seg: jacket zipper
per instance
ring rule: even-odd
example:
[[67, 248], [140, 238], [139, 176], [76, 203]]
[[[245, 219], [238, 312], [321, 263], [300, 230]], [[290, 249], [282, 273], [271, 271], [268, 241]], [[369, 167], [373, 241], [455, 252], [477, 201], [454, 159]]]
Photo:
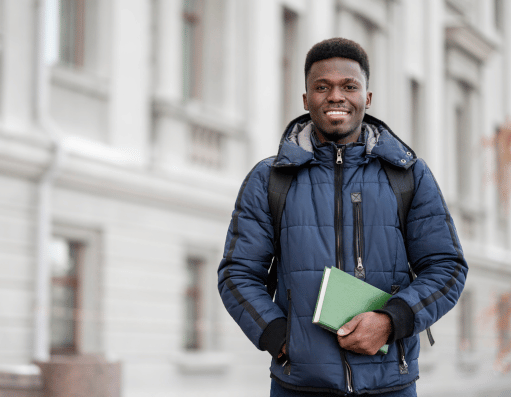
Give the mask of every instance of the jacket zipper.
[[399, 350], [399, 368], [400, 374], [404, 375], [409, 373], [408, 369], [408, 365], [406, 361], [405, 354], [404, 344], [402, 339], [398, 339], [397, 342]]
[[[335, 196], [334, 200], [335, 206], [335, 216], [334, 220], [336, 245], [336, 267], [341, 270], [344, 270], [343, 255], [342, 230], [343, 224], [342, 188], [343, 182], [344, 153], [345, 146], [337, 147], [334, 171], [335, 169], [334, 192]], [[347, 360], [346, 353], [342, 348], [341, 350], [341, 355], [344, 367], [346, 378], [347, 388], [347, 392], [351, 394], [353, 391], [352, 370]]]
[[[399, 362], [399, 371], [401, 375], [407, 374], [409, 373], [408, 366], [407, 362], [406, 361], [404, 343], [402, 339], [398, 339], [396, 342], [397, 348], [398, 346]], [[391, 294], [394, 295], [398, 293], [400, 289], [400, 285], [392, 285], [391, 290]]]
[[287, 358], [286, 360], [282, 365], [284, 368], [284, 375], [290, 375], [291, 373], [291, 364], [289, 358], [290, 346], [290, 342], [291, 320], [291, 308], [292, 310], [291, 301], [291, 290], [289, 289], [287, 290], [288, 308], [287, 328], [286, 335], [286, 354]]
[[335, 216], [334, 220], [335, 226], [336, 250], [336, 267], [341, 270], [344, 270], [343, 258], [342, 229], [343, 224], [342, 203], [342, 194], [343, 172], [344, 161], [343, 157], [344, 153], [344, 146], [337, 148], [335, 171], [335, 186], [334, 190], [335, 198]]
[[347, 393], [353, 393], [353, 392], [352, 369], [347, 360], [345, 351], [341, 349], [341, 355], [343, 362], [344, 366], [344, 370], [346, 375]]
[[362, 209], [362, 198], [361, 191], [357, 193], [352, 193], [351, 198], [353, 205], [354, 229], [354, 241], [355, 263], [355, 277], [361, 279], [365, 279], [365, 270], [363, 264], [363, 252], [364, 248], [363, 243], [363, 232]]

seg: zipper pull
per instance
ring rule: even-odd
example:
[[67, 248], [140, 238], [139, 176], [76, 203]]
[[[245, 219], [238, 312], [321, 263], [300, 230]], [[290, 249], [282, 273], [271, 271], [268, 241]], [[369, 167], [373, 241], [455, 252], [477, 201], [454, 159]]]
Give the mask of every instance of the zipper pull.
[[343, 164], [342, 153], [343, 155], [343, 148], [341, 147], [339, 148], [337, 148], [337, 153], [336, 164]]
[[355, 277], [359, 279], [364, 279], [365, 277], [365, 270], [363, 266], [361, 257], [359, 256], [357, 260], [357, 265], [355, 269]]
[[405, 351], [403, 341], [404, 340], [400, 339], [396, 341], [399, 351], [400, 360], [399, 365], [399, 370], [401, 375], [407, 374], [409, 373], [408, 366], [408, 365], [405, 358]]
[[399, 366], [400, 374], [407, 374], [409, 373], [408, 369], [408, 365], [406, 361], [404, 356], [401, 356], [401, 362]]
[[361, 257], [358, 257], [357, 269], [360, 271], [364, 270], [363, 269], [363, 266]]

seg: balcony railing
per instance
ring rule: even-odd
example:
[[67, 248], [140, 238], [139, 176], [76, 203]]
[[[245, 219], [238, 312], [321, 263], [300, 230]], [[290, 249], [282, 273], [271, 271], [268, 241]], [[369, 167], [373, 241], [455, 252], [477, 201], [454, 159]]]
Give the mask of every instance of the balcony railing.
[[188, 157], [191, 163], [199, 166], [217, 170], [221, 169], [223, 165], [222, 158], [223, 134], [215, 130], [201, 126], [192, 124], [190, 127], [190, 144], [188, 147]]

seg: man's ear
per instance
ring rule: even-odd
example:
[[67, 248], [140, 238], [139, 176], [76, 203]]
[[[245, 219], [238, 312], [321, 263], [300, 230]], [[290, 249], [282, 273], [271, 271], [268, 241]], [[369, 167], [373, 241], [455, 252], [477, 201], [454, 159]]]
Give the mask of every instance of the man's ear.
[[302, 95], [304, 107], [304, 110], [308, 111], [309, 110], [307, 100], [307, 94], [305, 93]]
[[368, 91], [366, 95], [366, 100], [365, 109], [369, 109], [371, 105], [372, 99], [372, 92]]

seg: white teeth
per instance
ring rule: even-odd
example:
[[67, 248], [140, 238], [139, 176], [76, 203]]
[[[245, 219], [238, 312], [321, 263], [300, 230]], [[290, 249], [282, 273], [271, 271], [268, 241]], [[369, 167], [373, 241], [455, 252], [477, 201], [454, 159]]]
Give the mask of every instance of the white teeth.
[[337, 115], [335, 114], [343, 115], [347, 115], [348, 113], [349, 112], [341, 111], [330, 111], [328, 112], [327, 113], [327, 114], [332, 115]]

